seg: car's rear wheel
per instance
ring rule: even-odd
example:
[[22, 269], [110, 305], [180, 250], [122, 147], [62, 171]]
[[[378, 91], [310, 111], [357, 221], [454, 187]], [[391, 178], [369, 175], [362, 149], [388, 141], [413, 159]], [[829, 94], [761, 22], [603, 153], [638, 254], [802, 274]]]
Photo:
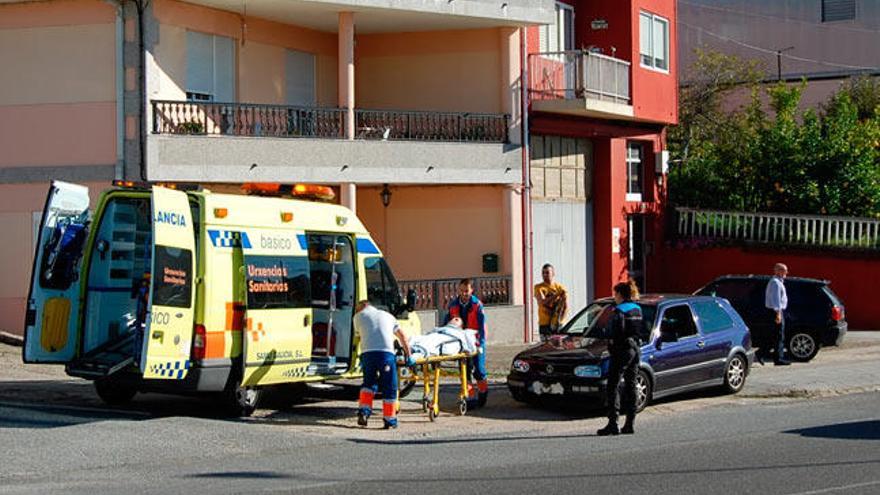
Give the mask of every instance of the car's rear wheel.
[[651, 401], [652, 393], [652, 386], [650, 378], [645, 370], [639, 369], [637, 373], [635, 382], [636, 396], [636, 412], [640, 412], [644, 410]]
[[790, 336], [788, 340], [788, 348], [789, 354], [793, 360], [801, 362], [806, 362], [811, 360], [815, 357], [819, 350], [819, 344], [813, 335], [803, 332], [797, 332]]
[[744, 387], [748, 370], [747, 360], [741, 354], [735, 354], [728, 362], [724, 371], [724, 388], [727, 393], [734, 394], [739, 392]]

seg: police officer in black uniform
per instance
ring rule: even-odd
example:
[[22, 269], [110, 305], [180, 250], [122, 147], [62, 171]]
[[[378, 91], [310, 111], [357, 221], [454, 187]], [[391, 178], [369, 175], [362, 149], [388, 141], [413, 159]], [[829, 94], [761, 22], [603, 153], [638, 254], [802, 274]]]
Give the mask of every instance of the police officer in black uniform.
[[[614, 286], [615, 307], [607, 330], [611, 343], [609, 347], [610, 357], [610, 365], [607, 380], [607, 402], [608, 424], [596, 432], [600, 436], [627, 434], [632, 434], [636, 411], [636, 378], [640, 356], [638, 337], [642, 331], [643, 325], [641, 308], [633, 300], [634, 296], [633, 285], [629, 283], [620, 283]], [[618, 429], [618, 416], [622, 408], [627, 420], [622, 429]], [[619, 382], [622, 375], [624, 381], [623, 392], [623, 399], [621, 402]]]

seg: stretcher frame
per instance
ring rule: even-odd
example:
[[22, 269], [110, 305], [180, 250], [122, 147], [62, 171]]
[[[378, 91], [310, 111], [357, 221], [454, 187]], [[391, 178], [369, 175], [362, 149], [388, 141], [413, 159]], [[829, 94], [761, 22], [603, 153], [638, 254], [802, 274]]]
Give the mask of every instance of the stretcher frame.
[[421, 381], [423, 385], [422, 412], [427, 412], [430, 421], [434, 422], [440, 413], [439, 402], [439, 384], [442, 364], [453, 364], [458, 368], [460, 381], [459, 397], [457, 402], [459, 415], [465, 415], [468, 408], [467, 404], [469, 384], [468, 375], [468, 360], [475, 357], [478, 353], [469, 353], [465, 352], [451, 355], [432, 356], [416, 360], [416, 366], [420, 369], [421, 374], [415, 373], [405, 377], [401, 373], [405, 365], [398, 366], [398, 377], [399, 381], [407, 380], [417, 383]]

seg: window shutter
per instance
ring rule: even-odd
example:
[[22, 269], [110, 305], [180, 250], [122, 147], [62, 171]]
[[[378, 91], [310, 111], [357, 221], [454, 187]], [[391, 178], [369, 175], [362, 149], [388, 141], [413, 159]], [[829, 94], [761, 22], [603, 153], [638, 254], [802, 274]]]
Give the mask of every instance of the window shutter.
[[668, 51], [667, 47], [668, 45], [667, 23], [664, 21], [656, 18], [654, 19], [653, 34], [653, 46], [654, 66], [661, 69], [668, 69], [667, 55]]
[[315, 79], [315, 56], [309, 53], [292, 50], [287, 50], [286, 55], [286, 75], [285, 79], [287, 103], [291, 105], [308, 106], [314, 106], [316, 102]]
[[831, 22], [851, 20], [855, 20], [856, 16], [856, 0], [822, 0], [822, 22]]
[[640, 53], [643, 57], [642, 58], [643, 63], [647, 63], [648, 65], [652, 65], [653, 60], [653, 55], [651, 47], [652, 39], [652, 20], [651, 16], [644, 14], [640, 14], [640, 31], [639, 35], [640, 45]]
[[200, 93], [214, 96], [213, 38], [211, 35], [207, 35], [202, 33], [187, 31], [186, 88], [187, 92]]
[[215, 101], [224, 102], [233, 102], [235, 98], [235, 75], [234, 71], [235, 63], [235, 40], [228, 37], [214, 36], [214, 89]]

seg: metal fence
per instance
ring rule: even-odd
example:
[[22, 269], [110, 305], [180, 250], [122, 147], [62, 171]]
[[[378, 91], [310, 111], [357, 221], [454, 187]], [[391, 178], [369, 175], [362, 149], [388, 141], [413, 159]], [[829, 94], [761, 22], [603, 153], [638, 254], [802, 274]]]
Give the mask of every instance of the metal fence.
[[[152, 100], [153, 133], [183, 135], [216, 135], [274, 137], [344, 138], [346, 108], [316, 108], [280, 105]], [[355, 138], [369, 140], [404, 140], [482, 142], [503, 143], [508, 141], [509, 115], [496, 114], [378, 110], [355, 109]]]
[[152, 100], [153, 120], [153, 133], [162, 134], [195, 135], [220, 135], [243, 136], [344, 138], [345, 110], [336, 108], [315, 108], [292, 106], [236, 103], [197, 102]]
[[531, 100], [574, 99], [587, 98], [624, 104], [631, 104], [630, 85], [630, 62], [612, 57], [587, 51], [559, 51], [533, 54], [529, 55], [529, 92]]
[[[405, 294], [410, 289], [415, 290], [417, 297], [416, 310], [432, 310], [445, 311], [450, 301], [457, 296], [460, 279], [438, 279], [436, 280], [425, 280], [403, 281], [399, 282], [401, 292]], [[511, 305], [511, 296], [510, 289], [512, 281], [510, 276], [501, 276], [497, 277], [480, 277], [472, 278], [474, 285], [474, 293], [486, 306], [503, 305]]]
[[356, 127], [356, 138], [361, 139], [440, 141], [454, 141], [504, 143], [508, 142], [508, 128], [509, 116], [504, 114], [461, 113], [443, 112], [383, 110], [367, 110], [355, 109]]
[[880, 220], [864, 218], [731, 212], [682, 208], [677, 208], [677, 233], [681, 237], [735, 240], [777, 244], [808, 246], [874, 249], [880, 248]]

